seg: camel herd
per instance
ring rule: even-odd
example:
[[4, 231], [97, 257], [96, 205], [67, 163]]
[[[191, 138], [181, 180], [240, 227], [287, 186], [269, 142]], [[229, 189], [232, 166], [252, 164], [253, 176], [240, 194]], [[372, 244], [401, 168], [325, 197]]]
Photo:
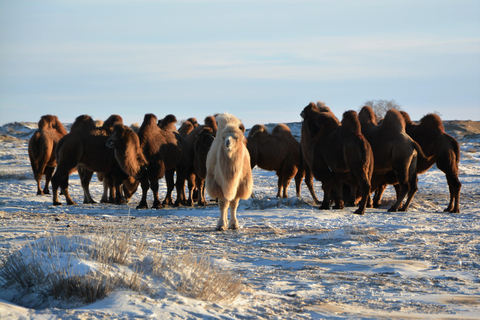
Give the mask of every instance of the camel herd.
[[[239, 200], [250, 197], [253, 185], [251, 169], [256, 166], [266, 170], [275, 171], [278, 177], [278, 198], [286, 198], [291, 179], [295, 178], [297, 196], [300, 197], [300, 185], [304, 178], [314, 202], [319, 204], [313, 185], [313, 178], [321, 182], [324, 196], [319, 209], [328, 209], [333, 202], [335, 208], [357, 205], [356, 214], [364, 214], [366, 207], [379, 206], [383, 192], [388, 184], [394, 185], [397, 199], [389, 211], [407, 210], [417, 190], [417, 175], [425, 172], [435, 164], [446, 176], [451, 197], [446, 212], [459, 212], [459, 200], [461, 184], [458, 178], [458, 167], [460, 155], [458, 142], [445, 132], [441, 119], [436, 114], [428, 114], [415, 125], [406, 112], [392, 109], [378, 122], [371, 107], [363, 107], [360, 112], [346, 111], [340, 121], [325, 104], [312, 102], [301, 111], [302, 123], [300, 142], [296, 140], [286, 124], [277, 124], [270, 134], [264, 125], [256, 124], [245, 138], [245, 128], [239, 119], [228, 113], [205, 117], [204, 124], [198, 124], [195, 118], [186, 119], [177, 130], [175, 115], [168, 115], [159, 121], [154, 114], [146, 114], [140, 127], [127, 127], [120, 116], [112, 115], [104, 123], [96, 123], [88, 114], [77, 117], [68, 134], [56, 115], [41, 116], [37, 130], [30, 139], [28, 151], [37, 186], [37, 195], [49, 194], [49, 183], [52, 183], [53, 205], [59, 205], [58, 188], [65, 197], [67, 204], [75, 204], [68, 191], [69, 175], [77, 169], [84, 193], [84, 203], [95, 203], [89, 191], [89, 184], [94, 171], [105, 186], [101, 201], [120, 204], [128, 202], [140, 184], [143, 193], [137, 209], [147, 208], [147, 193], [151, 188], [154, 199], [152, 208], [161, 208], [167, 205], [206, 205], [205, 189], [212, 199], [217, 197], [221, 214], [217, 229], [238, 228], [236, 210]], [[158, 195], [159, 179], [164, 177], [167, 185], [167, 193], [162, 203]], [[47, 180], [42, 190], [40, 181], [44, 174]], [[177, 195], [176, 202], [171, 198], [174, 187]], [[230, 210], [230, 221], [227, 226], [228, 207]]]

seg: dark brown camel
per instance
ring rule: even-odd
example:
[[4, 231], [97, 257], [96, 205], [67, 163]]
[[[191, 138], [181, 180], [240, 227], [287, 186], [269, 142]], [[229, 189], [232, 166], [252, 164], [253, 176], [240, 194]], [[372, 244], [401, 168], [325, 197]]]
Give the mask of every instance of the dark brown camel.
[[[115, 160], [113, 150], [109, 149], [105, 144], [111, 132], [113, 125], [118, 123], [122, 123], [122, 118], [117, 115], [112, 115], [104, 123], [102, 127], [96, 127], [95, 123], [91, 117], [87, 115], [77, 117], [71, 128], [70, 133], [66, 135], [60, 140], [56, 149], [57, 164], [57, 169], [52, 178], [53, 198], [53, 205], [61, 205], [58, 199], [58, 188], [60, 187], [69, 205], [76, 204], [68, 193], [68, 181], [70, 172], [76, 167], [79, 172], [80, 179], [84, 193], [84, 203], [95, 203], [89, 192], [89, 183], [94, 172], [100, 172], [106, 174], [121, 174], [121, 170], [115, 170], [118, 166]], [[121, 193], [120, 186], [122, 181], [127, 177], [123, 173], [122, 177], [114, 178], [116, 194], [116, 202], [121, 204]]]
[[288, 126], [284, 124], [277, 124], [273, 129], [271, 135], [264, 125], [258, 124], [251, 128], [247, 138], [247, 148], [250, 154], [251, 165], [252, 169], [256, 166], [265, 170], [275, 171], [278, 178], [278, 185], [277, 198], [287, 198], [287, 190], [292, 178], [295, 177], [296, 187], [296, 195], [300, 198], [300, 190], [301, 184], [304, 174], [300, 144], [293, 136]]
[[[450, 201], [444, 212], [459, 213], [459, 203], [461, 184], [458, 178], [458, 167], [460, 159], [460, 148], [457, 140], [445, 132], [442, 120], [437, 114], [428, 114], [422, 118], [418, 124], [414, 124], [407, 112], [401, 111], [406, 123], [406, 133], [419, 144], [427, 157], [432, 157], [429, 159], [419, 158], [417, 164], [417, 174], [423, 174], [436, 163], [438, 169], [444, 172], [446, 176], [450, 194]], [[379, 189], [374, 200], [379, 202], [386, 185], [382, 185]]]
[[361, 132], [361, 128], [356, 111], [348, 111], [343, 114], [342, 124], [331, 112], [319, 112], [315, 110], [310, 110], [310, 112], [303, 113], [304, 119], [304, 123], [309, 126], [314, 134], [313, 141], [312, 173], [316, 179], [321, 181], [324, 194], [324, 199], [320, 209], [329, 209], [330, 203], [331, 192], [334, 191], [336, 204], [334, 208], [343, 209], [342, 187], [349, 174], [354, 177], [358, 186], [360, 187], [361, 199], [359, 207], [354, 213], [363, 215], [370, 198], [370, 182], [373, 171], [373, 153], [369, 144]]
[[[189, 168], [187, 175], [187, 183], [189, 190], [189, 194], [187, 204], [192, 207], [194, 203], [194, 192], [200, 193], [197, 185], [195, 162], [201, 163], [205, 163], [203, 159], [205, 155], [204, 156], [203, 152], [199, 154], [200, 159], [196, 160], [195, 145], [197, 139], [197, 135], [205, 128], [211, 128], [211, 133], [216, 137], [217, 128], [217, 124], [214, 116], [207, 116], [204, 120], [204, 125], [198, 125], [192, 130], [188, 134], [186, 138], [190, 160]], [[202, 201], [198, 195], [197, 193], [197, 200]], [[204, 169], [203, 166], [201, 170], [206, 170], [206, 166]], [[202, 179], [198, 180], [201, 181]]]
[[[121, 131], [119, 126], [115, 127], [114, 134], [109, 138], [108, 145], [116, 150], [116, 155], [119, 150], [135, 150], [137, 157], [131, 156], [122, 158], [115, 156], [123, 170], [127, 170], [127, 168], [138, 168], [130, 172], [135, 174], [140, 180], [142, 191], [142, 198], [137, 208], [140, 209], [148, 208], [147, 201], [147, 194], [150, 187], [152, 190], [154, 199], [152, 207], [158, 209], [165, 205], [173, 204], [171, 193], [176, 185], [177, 197], [175, 205], [181, 205], [185, 204], [184, 186], [186, 173], [188, 168], [188, 155], [187, 146], [185, 140], [176, 132], [169, 130], [162, 129], [157, 126], [157, 119], [155, 115], [151, 114], [146, 114], [138, 133], [139, 147], [133, 147], [130, 145], [137, 145], [137, 140], [135, 136], [130, 134], [123, 135], [119, 133], [130, 131], [125, 127]], [[159, 184], [158, 180], [165, 176], [167, 186], [167, 194], [162, 204], [158, 195]], [[146, 162], [146, 170], [142, 171], [143, 164], [142, 155]], [[177, 178], [176, 184], [174, 182], [174, 174], [176, 170]], [[126, 160], [133, 162], [128, 164]]]
[[[300, 141], [302, 154], [303, 164], [305, 172], [305, 182], [313, 199], [316, 204], [319, 204], [320, 202], [316, 196], [313, 185], [313, 179], [314, 177], [311, 170], [311, 166], [313, 161], [313, 139], [318, 129], [314, 126], [307, 125], [303, 120], [301, 128], [301, 137]], [[333, 115], [330, 109], [324, 103], [319, 101], [316, 105], [314, 102], [310, 102], [301, 112], [302, 120], [307, 113], [311, 113], [328, 112]]]
[[205, 197], [205, 182], [207, 174], [206, 169], [207, 171], [206, 162], [208, 153], [215, 138], [214, 130], [210, 127], [205, 127], [196, 135], [196, 139], [194, 145], [194, 160], [195, 182], [195, 186], [198, 192], [197, 199], [199, 205], [204, 207], [207, 203]]
[[178, 130], [179, 133], [182, 137], [186, 138], [191, 131], [196, 127], [198, 126], [198, 122], [197, 122], [196, 118], [192, 117], [182, 122], [182, 123], [179, 129]]
[[[49, 194], [49, 184], [55, 168], [57, 164], [55, 154], [55, 150], [59, 140], [68, 133], [67, 132], [59, 120], [57, 116], [51, 115], [43, 115], [38, 123], [38, 129], [29, 140], [28, 151], [31, 165], [37, 185], [37, 195]], [[41, 188], [41, 180], [43, 175], [45, 175], [45, 185], [43, 191]]]
[[[362, 132], [371, 144], [374, 156], [374, 172], [372, 180], [372, 191], [385, 183], [399, 182], [397, 187], [396, 185], [397, 199], [395, 203], [388, 211], [407, 210], [417, 190], [417, 158], [426, 158], [421, 147], [410, 137], [406, 134], [404, 118], [398, 110], [392, 109], [388, 111], [380, 125], [377, 125], [376, 118], [371, 107], [365, 106], [360, 110], [359, 117], [362, 128]], [[408, 199], [402, 207], [402, 202], [408, 193]]]
[[177, 131], [176, 125], [175, 125], [177, 122], [177, 120], [175, 116], [171, 114], [169, 114], [162, 119], [158, 120], [158, 126], [162, 129], [174, 131]]

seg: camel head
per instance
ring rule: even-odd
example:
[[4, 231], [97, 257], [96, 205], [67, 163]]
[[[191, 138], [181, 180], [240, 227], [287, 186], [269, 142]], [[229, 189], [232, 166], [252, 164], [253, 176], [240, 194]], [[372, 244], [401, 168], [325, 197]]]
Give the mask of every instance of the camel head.
[[115, 153], [115, 157], [122, 170], [128, 175], [138, 178], [144, 173], [147, 163], [147, 162], [143, 154], [138, 136], [132, 129], [127, 126], [119, 124], [114, 126], [112, 135], [107, 139], [106, 143], [107, 147], [114, 149]]
[[202, 145], [202, 146], [206, 146], [210, 147], [213, 142], [215, 138], [215, 136], [212, 128], [208, 127], [204, 127], [195, 137], [196, 141]]
[[300, 115], [305, 120], [306, 117], [310, 116], [314, 113], [316, 113], [320, 112], [319, 108], [317, 106], [314, 102], [310, 102], [303, 110]]
[[220, 137], [222, 140], [222, 148], [225, 152], [230, 158], [234, 156], [239, 148], [243, 147], [243, 143], [244, 137], [243, 132], [234, 124], [227, 124], [222, 131]]

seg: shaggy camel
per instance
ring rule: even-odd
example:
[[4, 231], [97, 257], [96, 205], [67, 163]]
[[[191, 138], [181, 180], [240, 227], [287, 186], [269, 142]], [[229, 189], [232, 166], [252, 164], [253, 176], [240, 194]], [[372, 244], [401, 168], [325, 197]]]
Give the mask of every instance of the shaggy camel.
[[251, 160], [251, 168], [253, 169], [256, 165], [264, 170], [275, 171], [278, 178], [278, 185], [277, 198], [287, 198], [287, 190], [292, 178], [295, 177], [296, 187], [296, 195], [300, 198], [300, 190], [301, 184], [304, 174], [302, 160], [300, 143], [294, 138], [288, 126], [284, 124], [277, 124], [273, 129], [271, 135], [263, 124], [256, 124], [250, 131], [247, 138], [247, 148], [249, 152]]
[[196, 135], [196, 139], [194, 145], [194, 160], [195, 182], [195, 186], [198, 192], [197, 200], [199, 205], [204, 206], [207, 204], [205, 197], [205, 192], [206, 166], [207, 156], [215, 137], [214, 130], [210, 127], [205, 127]]
[[[214, 116], [207, 116], [204, 120], [204, 125], [198, 125], [192, 130], [188, 134], [186, 138], [187, 143], [188, 147], [188, 151], [190, 156], [190, 162], [187, 177], [187, 182], [189, 190], [189, 194], [187, 203], [189, 206], [193, 206], [195, 196], [194, 192], [197, 191], [197, 201], [200, 200], [198, 196], [199, 190], [197, 184], [195, 161], [198, 165], [202, 163], [202, 170], [206, 171], [206, 165], [203, 169], [206, 159], [206, 153], [202, 151], [197, 157], [195, 150], [195, 144], [197, 140], [197, 135], [205, 128], [211, 128], [211, 133], [215, 138], [217, 131], [217, 124]], [[201, 178], [198, 182], [201, 182]]]
[[[438, 115], [434, 114], [428, 114], [422, 118], [418, 124], [413, 123], [408, 113], [401, 111], [406, 123], [406, 133], [419, 144], [427, 157], [432, 157], [429, 159], [419, 158], [417, 164], [417, 173], [422, 174], [429, 170], [435, 162], [438, 169], [444, 172], [446, 176], [450, 194], [450, 201], [444, 212], [459, 213], [459, 203], [461, 184], [458, 178], [458, 167], [460, 159], [460, 148], [457, 140], [445, 132], [442, 121]], [[385, 184], [378, 188], [375, 199], [375, 203], [379, 202], [387, 184]]]
[[[316, 196], [313, 185], [313, 175], [311, 169], [313, 158], [313, 141], [315, 130], [318, 130], [313, 126], [308, 126], [303, 120], [301, 130], [301, 136], [300, 140], [302, 155], [303, 166], [305, 171], [305, 182], [313, 199], [316, 204], [321, 203]], [[333, 115], [329, 107], [327, 107], [324, 103], [319, 101], [317, 104], [311, 102], [302, 110], [301, 114], [302, 120], [307, 112], [311, 113], [328, 112]]]
[[[111, 132], [113, 125], [118, 123], [122, 123], [122, 118], [117, 115], [112, 115], [105, 122], [102, 127], [96, 127], [95, 123], [91, 117], [87, 115], [77, 117], [71, 128], [70, 133], [64, 136], [59, 142], [56, 149], [57, 164], [57, 169], [52, 178], [53, 198], [53, 205], [61, 205], [58, 199], [58, 188], [60, 187], [69, 205], [76, 204], [68, 193], [68, 181], [70, 172], [76, 167], [79, 172], [80, 179], [84, 193], [84, 203], [95, 203], [89, 192], [89, 183], [94, 172], [99, 172], [107, 174], [114, 174], [113, 178], [116, 192], [116, 203], [122, 203], [120, 186], [121, 182], [127, 177], [119, 170], [115, 170], [118, 166], [115, 160], [113, 150], [107, 148], [105, 144]], [[115, 176], [118, 174], [122, 176]]]
[[232, 115], [226, 113], [215, 116], [218, 123], [218, 133], [207, 155], [207, 166], [206, 189], [211, 198], [218, 198], [219, 203], [220, 217], [217, 226], [217, 230], [226, 230], [227, 226], [228, 208], [230, 208], [230, 219], [228, 223], [228, 229], [238, 229], [239, 225], [236, 215], [238, 204], [240, 199], [248, 199], [252, 193], [253, 183], [249, 154], [245, 144], [245, 138], [241, 128], [243, 126], [239, 119]]
[[[361, 109], [359, 114], [359, 118], [362, 128], [362, 132], [370, 143], [374, 154], [374, 175], [372, 179], [372, 190], [385, 183], [389, 183], [393, 180], [398, 182], [398, 186], [396, 186], [397, 195], [397, 199], [395, 203], [388, 211], [406, 211], [412, 200], [414, 195], [418, 189], [417, 184], [418, 180], [417, 175], [417, 157], [427, 158], [420, 146], [412, 138], [406, 134], [405, 127], [405, 120], [399, 111], [392, 109], [387, 112], [381, 124], [377, 125], [375, 116], [371, 107], [366, 106]], [[402, 202], [408, 193], [408, 198], [402, 207]]]
[[321, 181], [324, 192], [324, 199], [319, 209], [329, 209], [331, 194], [333, 190], [336, 204], [334, 208], [343, 209], [342, 187], [349, 174], [360, 188], [361, 196], [359, 207], [354, 213], [364, 215], [366, 206], [371, 201], [370, 194], [371, 188], [370, 181], [372, 176], [374, 163], [372, 150], [369, 143], [362, 134], [356, 111], [345, 111], [341, 124], [332, 112], [321, 112], [311, 107], [302, 113], [304, 123], [314, 135], [312, 139], [313, 145], [313, 152], [311, 169], [315, 178]]
[[[108, 139], [108, 145], [115, 150], [115, 156], [121, 168], [139, 179], [142, 190], [142, 197], [137, 209], [141, 209], [148, 208], [147, 201], [147, 194], [150, 187], [152, 190], [154, 199], [152, 207], [158, 209], [165, 205], [173, 204], [171, 193], [176, 185], [177, 193], [176, 205], [182, 205], [185, 203], [184, 186], [185, 177], [188, 166], [188, 156], [186, 143], [184, 139], [176, 132], [169, 130], [162, 129], [157, 126], [157, 117], [152, 114], [146, 114], [137, 136], [132, 134], [133, 132], [126, 127], [115, 126], [113, 135]], [[165, 176], [167, 186], [167, 193], [163, 203], [160, 202], [158, 194], [159, 184], [158, 180]], [[126, 149], [131, 154], [136, 154], [136, 156], [118, 156], [125, 153]], [[174, 182], [174, 174], [176, 170], [177, 178], [176, 184]], [[146, 170], [142, 169], [146, 164]]]
[[[49, 194], [49, 184], [55, 168], [57, 164], [55, 154], [55, 150], [59, 140], [68, 133], [67, 132], [59, 120], [57, 116], [51, 115], [43, 115], [38, 123], [38, 129], [29, 140], [28, 151], [31, 165], [37, 185], [37, 195]], [[41, 188], [41, 180], [43, 175], [45, 175], [45, 185], [43, 191]]]

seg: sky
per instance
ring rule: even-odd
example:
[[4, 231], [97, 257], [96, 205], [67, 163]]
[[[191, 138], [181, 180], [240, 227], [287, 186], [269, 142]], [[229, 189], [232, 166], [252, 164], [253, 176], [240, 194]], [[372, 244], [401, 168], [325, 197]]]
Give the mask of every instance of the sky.
[[200, 122], [208, 115], [229, 112], [240, 118], [248, 128], [258, 123], [300, 122], [302, 109], [311, 101], [324, 101], [340, 117], [345, 110], [359, 110], [366, 100], [394, 100], [416, 120], [428, 113], [436, 112], [445, 120], [480, 120], [480, 0], [317, 0], [307, 1], [257, 0], [225, 1], [69, 0], [32, 1], [0, 0], [0, 125], [16, 121], [37, 122], [43, 114], [56, 114], [63, 123], [69, 123], [82, 113], [104, 121], [111, 114], [121, 114], [125, 124], [142, 123], [145, 113], [153, 113], [159, 118], [173, 113], [179, 121], [195, 116]]

